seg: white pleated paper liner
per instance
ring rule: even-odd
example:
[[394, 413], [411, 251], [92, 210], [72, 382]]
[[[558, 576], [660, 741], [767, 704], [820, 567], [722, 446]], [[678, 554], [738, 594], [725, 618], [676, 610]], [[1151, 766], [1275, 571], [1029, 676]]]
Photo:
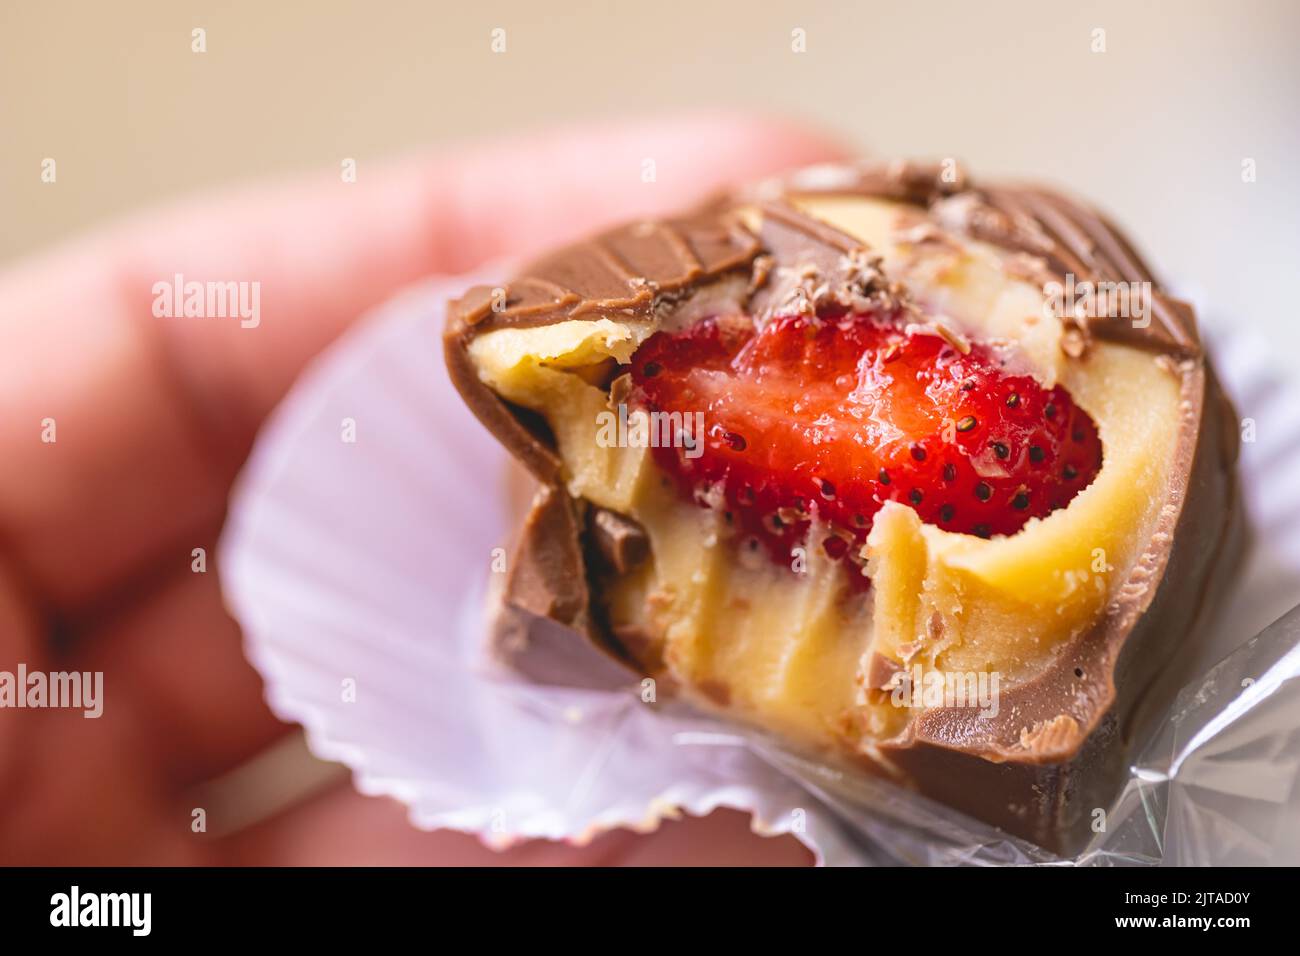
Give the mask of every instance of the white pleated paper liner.
[[[680, 811], [701, 815], [722, 806], [751, 811], [759, 833], [793, 833], [826, 862], [1029, 862], [1048, 859], [1043, 853], [883, 783], [871, 795], [872, 815], [847, 807], [819, 772], [760, 739], [669, 702], [648, 705], [631, 692], [589, 691], [529, 685], [493, 667], [484, 659], [484, 609], [494, 549], [510, 547], [508, 457], [464, 407], [445, 374], [440, 339], [445, 301], [474, 282], [464, 278], [415, 286], [369, 316], [308, 369], [268, 422], [235, 489], [219, 559], [228, 604], [244, 630], [247, 655], [265, 679], [267, 700], [278, 717], [303, 724], [313, 752], [351, 767], [359, 791], [392, 796], [407, 805], [415, 827], [467, 830], [498, 846], [531, 836], [583, 841], [613, 826], [648, 830]], [[1213, 646], [1199, 649], [1199, 674], [1300, 599], [1300, 391], [1267, 373], [1266, 353], [1242, 333], [1215, 335], [1220, 372], [1255, 432], [1244, 456], [1248, 507], [1260, 535]], [[1152, 850], [1124, 848], [1119, 857], [1149, 862]]]

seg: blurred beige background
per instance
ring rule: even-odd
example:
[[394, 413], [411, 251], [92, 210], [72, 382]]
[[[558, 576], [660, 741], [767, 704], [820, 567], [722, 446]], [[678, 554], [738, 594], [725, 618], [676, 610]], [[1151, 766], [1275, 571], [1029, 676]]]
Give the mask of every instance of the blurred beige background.
[[[1300, 149], [1300, 4], [1289, 2], [1042, 3], [1036, 2], [934, 3], [753, 0], [741, 3], [424, 3], [153, 0], [132, 3], [6, 2], [0, 11], [0, 264], [137, 206], [227, 181], [309, 168], [336, 168], [344, 156], [365, 163], [409, 148], [558, 122], [694, 107], [735, 106], [771, 109], [828, 123], [873, 153], [962, 157], [980, 175], [1031, 175], [1058, 181], [1098, 200], [1131, 228], [1154, 262], [1183, 289], [1198, 285], [1219, 313], [1253, 323], [1281, 342], [1300, 347], [1285, 291], [1300, 260], [1300, 191], [1293, 172]], [[206, 29], [207, 53], [191, 53], [191, 29]], [[57, 184], [41, 183], [41, 162], [57, 160]], [[505, 29], [506, 53], [491, 52], [491, 30]], [[1258, 181], [1242, 183], [1242, 160], [1255, 159]], [[795, 29], [806, 30], [806, 53], [791, 50]], [[1092, 53], [1095, 29], [1105, 30], [1105, 53]]]

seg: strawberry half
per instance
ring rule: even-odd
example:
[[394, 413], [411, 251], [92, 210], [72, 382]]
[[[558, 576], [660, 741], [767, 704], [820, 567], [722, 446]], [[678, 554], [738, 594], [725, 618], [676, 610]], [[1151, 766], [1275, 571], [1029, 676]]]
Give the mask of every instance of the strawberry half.
[[655, 334], [633, 355], [629, 403], [648, 412], [704, 413], [704, 449], [655, 448], [657, 464], [674, 477], [684, 495], [725, 508], [732, 524], [765, 544], [775, 561], [788, 565], [792, 547], [805, 543], [814, 514], [832, 528], [820, 544], [832, 558], [857, 557], [876, 512], [889, 499], [912, 506], [924, 521], [950, 531], [986, 537], [1017, 532], [1029, 520], [1064, 506], [1095, 477], [1103, 458], [1097, 427], [1060, 386], [1045, 390], [1031, 376], [1006, 374], [998, 353], [977, 343], [964, 354], [940, 336], [907, 328], [899, 314], [776, 317], [757, 332], [748, 319], [706, 319], [681, 332]]

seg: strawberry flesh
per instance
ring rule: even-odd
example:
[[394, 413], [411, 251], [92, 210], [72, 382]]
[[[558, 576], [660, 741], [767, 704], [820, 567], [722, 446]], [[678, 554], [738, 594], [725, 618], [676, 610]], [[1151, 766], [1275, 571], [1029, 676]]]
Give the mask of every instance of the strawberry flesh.
[[708, 318], [680, 332], [657, 332], [632, 356], [630, 405], [648, 412], [704, 414], [705, 431], [703, 451], [678, 447], [654, 448], [655, 461], [674, 478], [683, 496], [723, 507], [736, 530], [765, 546], [775, 562], [789, 565], [793, 547], [805, 545], [814, 515], [830, 530], [816, 543], [832, 557], [861, 563], [860, 552], [876, 512], [890, 499], [911, 506], [924, 521], [950, 531], [987, 537], [1015, 533], [1029, 520], [1061, 508], [1094, 479], [1103, 458], [1097, 427], [1060, 386], [1045, 390], [1032, 376], [1007, 374], [1002, 357], [990, 346], [976, 344], [964, 353], [939, 335], [907, 327], [898, 313], [778, 317], [757, 330], [748, 318]]

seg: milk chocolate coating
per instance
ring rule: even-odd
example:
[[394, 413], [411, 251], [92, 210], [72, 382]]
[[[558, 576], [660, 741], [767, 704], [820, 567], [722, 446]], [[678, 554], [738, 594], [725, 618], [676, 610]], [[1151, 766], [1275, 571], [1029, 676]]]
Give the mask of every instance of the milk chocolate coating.
[[[632, 673], [609, 654], [597, 651], [589, 640], [575, 640], [575, 632], [596, 641], [600, 638], [590, 618], [591, 604], [586, 572], [588, 561], [583, 552], [582, 503], [573, 501], [563, 489], [543, 485], [538, 489], [509, 565], [502, 608], [495, 621], [493, 639], [499, 656], [506, 658], [512, 667], [535, 682], [606, 690], [629, 683]], [[625, 540], [619, 547], [630, 547]]]
[[759, 242], [728, 210], [657, 222], [642, 222], [621, 226], [537, 260], [504, 287], [476, 286], [450, 305], [443, 347], [451, 379], [477, 417], [542, 483], [557, 483], [561, 463], [552, 445], [525, 413], [506, 404], [479, 381], [466, 349], [474, 336], [497, 328], [533, 326], [570, 320], [608, 318], [622, 322], [643, 321], [694, 289], [732, 271], [748, 268], [759, 251]]
[[[613, 658], [633, 659], [603, 625], [589, 583], [599, 574], [627, 569], [637, 553], [610, 542], [620, 534], [636, 538], [634, 522], [620, 516], [583, 520], [560, 483], [560, 462], [548, 435], [532, 416], [505, 403], [477, 378], [466, 348], [483, 330], [605, 316], [624, 322], [645, 321], [705, 284], [730, 275], [752, 275], [751, 315], [783, 305], [796, 292], [771, 278], [780, 268], [813, 264], [824, 281], [817, 295], [890, 295], [887, 280], [874, 273], [863, 243], [801, 213], [788, 199], [802, 195], [861, 195], [910, 203], [942, 227], [1020, 253], [1038, 278], [1153, 283], [1151, 321], [1145, 329], [1117, 319], [1069, 320], [1080, 340], [1107, 339], [1150, 350], [1179, 378], [1182, 399], [1172, 478], [1155, 530], [1127, 579], [1093, 628], [1070, 642], [1040, 676], [1002, 693], [998, 717], [978, 720], [970, 709], [936, 708], [921, 712], [897, 738], [879, 742], [878, 753], [894, 777], [947, 804], [1059, 853], [1077, 850], [1092, 834], [1093, 810], [1108, 807], [1123, 777], [1128, 746], [1161, 713], [1180, 682], [1176, 649], [1197, 638], [1235, 564], [1244, 539], [1236, 482], [1237, 417], [1204, 356], [1192, 309], [1164, 292], [1126, 239], [1104, 217], [1070, 198], [1033, 186], [976, 186], [953, 166], [893, 162], [817, 171], [723, 197], [680, 219], [624, 226], [541, 259], [500, 290], [478, 287], [451, 305], [444, 344], [449, 373], [472, 411], [548, 489], [533, 509], [506, 593], [504, 618], [514, 621], [514, 644], [537, 651], [539, 642], [564, 666], [520, 665], [545, 679], [590, 684], [594, 673], [614, 683], [637, 676]], [[762, 235], [747, 231], [736, 212], [744, 204], [764, 210]], [[542, 624], [559, 625], [570, 643], [562, 648]], [[860, 756], [865, 770], [885, 769]], [[529, 628], [546, 638], [519, 638]]]

